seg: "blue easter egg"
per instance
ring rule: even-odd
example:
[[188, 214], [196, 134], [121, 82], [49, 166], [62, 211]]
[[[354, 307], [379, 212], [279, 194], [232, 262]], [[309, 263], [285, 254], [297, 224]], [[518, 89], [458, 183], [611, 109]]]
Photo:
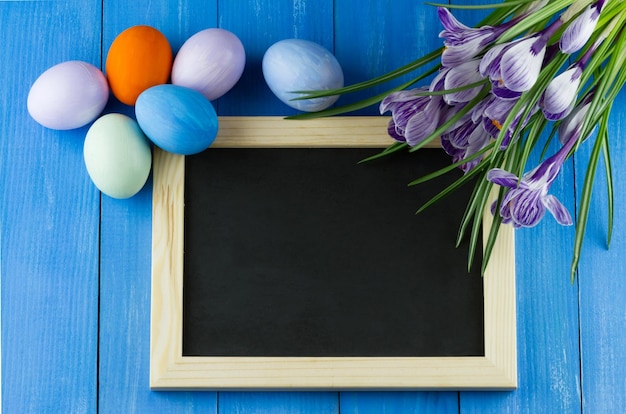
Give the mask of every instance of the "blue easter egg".
[[334, 96], [303, 100], [292, 100], [302, 95], [293, 91], [307, 91], [328, 90], [343, 87], [344, 79], [342, 68], [335, 57], [326, 49], [320, 45], [313, 42], [300, 39], [285, 39], [274, 44], [265, 52], [262, 63], [262, 71], [267, 84], [274, 94], [283, 102], [293, 108], [308, 112], [320, 111], [329, 107], [337, 100], [339, 96]]
[[199, 92], [185, 87], [169, 84], [163, 84], [149, 88], [140, 94], [135, 105], [135, 113], [138, 124], [149, 139], [156, 145], [166, 151], [177, 154], [186, 155], [196, 154], [206, 149], [213, 143], [218, 131], [218, 119], [212, 104]]

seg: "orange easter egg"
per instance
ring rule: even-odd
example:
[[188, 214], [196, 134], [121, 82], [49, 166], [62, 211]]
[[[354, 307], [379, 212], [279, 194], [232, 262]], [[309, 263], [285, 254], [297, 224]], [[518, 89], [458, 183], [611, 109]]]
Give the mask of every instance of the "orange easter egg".
[[156, 85], [167, 83], [171, 72], [173, 58], [171, 47], [166, 37], [158, 30], [149, 26], [141, 25], [131, 27], [119, 34], [111, 45], [106, 61], [106, 75], [112, 92], [119, 101], [128, 105], [134, 105], [139, 95], [145, 90]]

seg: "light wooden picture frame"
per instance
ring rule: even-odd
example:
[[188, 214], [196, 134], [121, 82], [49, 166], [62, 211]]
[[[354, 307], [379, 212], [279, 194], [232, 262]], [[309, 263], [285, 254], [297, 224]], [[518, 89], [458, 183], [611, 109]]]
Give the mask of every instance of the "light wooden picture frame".
[[[380, 390], [407, 389], [514, 389], [517, 385], [515, 263], [514, 232], [511, 226], [502, 226], [483, 280], [484, 308], [484, 356], [460, 357], [210, 357], [182, 356], [183, 308], [184, 196], [184, 157], [155, 149], [153, 164], [153, 206], [150, 371], [150, 388], [163, 390], [212, 389], [216, 390], [259, 389], [310, 389], [376, 389]], [[385, 134], [388, 117], [335, 117], [310, 120], [286, 120], [280, 117], [220, 117], [220, 131], [213, 147], [364, 147], [383, 148], [389, 145], [389, 139]], [[488, 233], [492, 214], [484, 212], [483, 231]]]

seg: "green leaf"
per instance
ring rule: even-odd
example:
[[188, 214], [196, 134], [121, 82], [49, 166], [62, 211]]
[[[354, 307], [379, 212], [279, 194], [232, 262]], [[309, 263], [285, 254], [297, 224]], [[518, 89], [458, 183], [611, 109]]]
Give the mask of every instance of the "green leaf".
[[600, 126], [599, 137], [602, 141], [602, 151], [604, 158], [605, 171], [607, 184], [607, 211], [608, 215], [607, 232], [607, 250], [610, 246], [613, 231], [614, 209], [614, 193], [613, 189], [612, 166], [610, 155], [610, 151], [608, 127], [610, 108], [605, 114], [603, 121]]
[[436, 171], [414, 180], [409, 183], [408, 186], [412, 186], [420, 184], [438, 177], [443, 175], [451, 171], [458, 169], [462, 165], [477, 158], [482, 157], [486, 153], [492, 150], [493, 146], [493, 143], [490, 143], [484, 148], [472, 155], [460, 161], [453, 163], [446, 167], [440, 169]]
[[427, 202], [423, 205], [417, 210], [416, 214], [418, 214], [442, 199], [459, 188], [463, 185], [467, 183], [482, 170], [478, 168], [474, 168], [451, 184], [442, 191], [433, 197]]
[[433, 140], [439, 137], [466, 114], [470, 112], [478, 103], [488, 95], [490, 88], [490, 84], [487, 84], [477, 96], [467, 104], [458, 112], [424, 139], [410, 149], [412, 153], [422, 148]]
[[477, 5], [465, 5], [445, 4], [429, 2], [425, 2], [424, 4], [436, 7], [441, 7], [450, 9], [473, 10], [491, 9], [504, 8], [511, 8], [512, 6], [529, 4], [535, 0], [518, 0], [516, 1], [510, 1], [502, 3], [485, 4]]
[[589, 160], [582, 190], [578, 217], [576, 225], [576, 232], [575, 237], [573, 258], [571, 264], [570, 277], [573, 284], [577, 268], [579, 263], [581, 251], [589, 213], [590, 202], [597, 165], [602, 146], [603, 139], [596, 139]]
[[399, 142], [394, 142], [394, 143], [379, 153], [366, 158], [358, 162], [359, 164], [373, 161], [380, 158], [385, 157], [401, 150], [408, 148], [408, 144]]
[[[403, 66], [397, 69], [366, 81], [336, 89], [320, 91], [294, 91], [294, 93], [301, 93], [306, 95], [302, 97], [294, 98], [297, 100], [328, 96], [341, 95], [356, 92], [376, 86], [385, 83], [414, 71], [428, 63], [436, 59], [440, 58], [443, 48], [439, 48], [422, 57]], [[429, 69], [427, 73], [415, 79], [421, 79], [437, 71], [441, 67], [438, 65], [433, 68]], [[415, 83], [414, 79], [411, 83]]]
[[573, 3], [577, 0], [553, 0], [519, 22], [502, 34], [496, 42], [498, 44], [506, 43], [528, 32], [537, 25], [543, 26], [563, 9]]

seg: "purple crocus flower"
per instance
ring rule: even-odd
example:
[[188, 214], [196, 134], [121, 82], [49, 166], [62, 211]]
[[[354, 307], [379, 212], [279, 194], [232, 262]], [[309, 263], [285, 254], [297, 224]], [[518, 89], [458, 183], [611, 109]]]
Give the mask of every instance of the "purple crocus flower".
[[569, 141], [575, 134], [579, 135], [582, 134], [582, 126], [594, 95], [594, 90], [584, 96], [582, 100], [562, 122], [559, 126], [559, 140], [563, 145]]
[[586, 7], [584, 11], [577, 17], [574, 20], [564, 31], [559, 42], [559, 46], [562, 52], [566, 54], [571, 54], [581, 49], [587, 42], [595, 29], [597, 23], [601, 12], [606, 0], [598, 0], [597, 2]]
[[[555, 196], [548, 194], [550, 187], [556, 178], [569, 152], [578, 139], [579, 134], [573, 134], [560, 150], [551, 157], [545, 160], [534, 169], [524, 175], [521, 179], [509, 172], [498, 168], [490, 170], [487, 175], [487, 179], [492, 183], [509, 188], [501, 203], [499, 212], [503, 223], [511, 223], [515, 228], [524, 227], [533, 227], [542, 219], [547, 209], [561, 225], [572, 225], [572, 218], [568, 211]], [[491, 209], [495, 210], [496, 202]]]
[[506, 119], [517, 101], [516, 100], [502, 99], [496, 96], [491, 96], [486, 102], [482, 114], [482, 122], [485, 129], [494, 139], [498, 136]]
[[[506, 120], [513, 108], [517, 104], [517, 100], [507, 99], [502, 99], [496, 96], [492, 95], [486, 102], [483, 108], [482, 121], [484, 129], [495, 139], [499, 136], [500, 132], [504, 126]], [[499, 149], [506, 149], [510, 144], [513, 138], [513, 134], [520, 121], [525, 108], [521, 108], [515, 116], [505, 132]], [[523, 121], [522, 128], [527, 124], [532, 116], [539, 108], [533, 107], [526, 118]]]
[[485, 54], [479, 68], [480, 72], [485, 76], [489, 76], [493, 83], [514, 92], [523, 92], [531, 89], [537, 80], [543, 64], [547, 43], [550, 38], [562, 24], [562, 20], [556, 20], [544, 30], [535, 34], [507, 43], [495, 46]]
[[577, 94], [581, 81], [581, 76], [587, 63], [591, 58], [602, 41], [598, 41], [593, 45], [581, 56], [578, 61], [552, 80], [544, 92], [540, 100], [540, 105], [547, 120], [559, 120], [565, 118], [573, 109]]
[[439, 37], [444, 39], [445, 48], [442, 54], [442, 65], [445, 67], [453, 67], [472, 59], [482, 52], [484, 49], [519, 20], [515, 19], [499, 26], [483, 26], [479, 28], [468, 27], [457, 20], [448, 9], [440, 7], [438, 10], [438, 15], [444, 30], [440, 32]]
[[394, 139], [400, 142], [405, 142], [411, 146], [415, 146], [432, 133], [437, 128], [441, 114], [445, 104], [440, 96], [436, 96], [420, 95], [429, 89], [423, 88], [417, 88], [418, 89], [405, 90], [392, 93], [383, 99], [380, 105], [380, 114], [391, 111], [392, 115], [388, 125], [388, 133]]
[[562, 119], [568, 115], [573, 109], [578, 90], [581, 80], [581, 76], [583, 71], [580, 65], [575, 65], [554, 78], [548, 85], [544, 92], [540, 101], [540, 105], [546, 119], [554, 121]]
[[[478, 58], [462, 63], [448, 70], [443, 81], [443, 89], [448, 90], [459, 88], [482, 80], [483, 78], [478, 69], [480, 61]], [[470, 101], [478, 95], [482, 89], [482, 85], [472, 88], [444, 95], [445, 102], [449, 105], [455, 105], [461, 103], [466, 103]]]
[[[475, 123], [470, 118], [458, 127], [442, 135], [441, 140], [442, 146], [448, 155], [452, 157], [454, 163], [461, 161], [475, 154], [487, 146], [491, 140], [491, 136], [486, 132], [481, 123]], [[460, 165], [460, 169], [465, 173], [469, 171], [473, 168], [480, 162], [480, 157]]]

